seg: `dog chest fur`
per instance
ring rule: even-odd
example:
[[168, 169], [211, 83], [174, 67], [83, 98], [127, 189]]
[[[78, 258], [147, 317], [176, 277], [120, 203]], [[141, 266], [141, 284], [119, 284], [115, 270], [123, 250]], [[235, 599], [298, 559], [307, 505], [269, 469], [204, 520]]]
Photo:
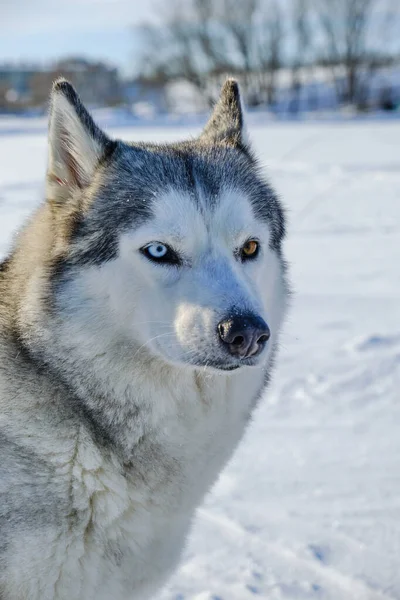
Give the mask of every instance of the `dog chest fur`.
[[[181, 384], [178, 388], [167, 380], [159, 381], [153, 403], [171, 407], [154, 416], [151, 429], [135, 448], [134, 462], [125, 465], [116, 454], [107, 452], [97, 446], [85, 428], [80, 425], [67, 431], [62, 428], [57, 431], [57, 454], [51, 453], [51, 432], [46, 429], [42, 451], [43, 458], [52, 463], [60, 494], [69, 496], [66, 519], [68, 526], [61, 529], [45, 528], [31, 537], [25, 534], [14, 538], [14, 560], [8, 571], [8, 584], [14, 579], [31, 600], [56, 598], [60, 600], [144, 599], [152, 595], [177, 562], [195, 509], [236, 446], [243, 432], [250, 413], [249, 399], [253, 398], [262, 386], [261, 373], [247, 372], [227, 377], [183, 373]], [[149, 393], [154, 394], [154, 381], [149, 381]]]

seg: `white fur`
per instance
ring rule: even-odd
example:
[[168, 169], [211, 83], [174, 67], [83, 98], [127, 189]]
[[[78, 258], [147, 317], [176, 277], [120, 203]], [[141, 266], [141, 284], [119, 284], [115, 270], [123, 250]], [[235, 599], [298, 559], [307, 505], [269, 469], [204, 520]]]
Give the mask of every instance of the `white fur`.
[[[177, 563], [195, 510], [238, 444], [263, 383], [270, 353], [267, 349], [256, 367], [247, 367], [228, 373], [185, 365], [185, 361], [203, 342], [211, 353], [218, 353], [214, 330], [217, 323], [234, 303], [259, 312], [268, 322], [272, 332], [271, 345], [276, 342], [285, 306], [285, 292], [279, 259], [269, 248], [268, 227], [257, 222], [246, 199], [232, 190], [225, 190], [214, 214], [202, 217], [186, 195], [170, 192], [159, 200], [155, 218], [140, 229], [122, 236], [119, 257], [114, 262], [83, 270], [65, 290], [61, 302], [66, 318], [58, 323], [57, 335], [64, 348], [90, 362], [92, 371], [86, 374], [101, 382], [102, 390], [122, 404], [140, 402], [142, 410], [127, 439], [134, 449], [135, 467], [127, 471], [114, 454], [106, 456], [98, 450], [83, 429], [73, 433], [57, 433], [64, 440], [57, 457], [58, 475], [66, 488], [72, 485], [73, 506], [81, 518], [76, 529], [56, 534], [51, 530], [35, 537], [16, 540], [18, 561], [12, 568], [25, 597], [35, 600], [144, 600], [151, 597]], [[190, 266], [177, 270], [152, 264], [138, 252], [141, 246], [153, 240], [170, 243], [187, 257]], [[250, 236], [257, 236], [262, 244], [262, 253], [257, 263], [239, 264], [233, 250]], [[111, 544], [123, 550], [120, 564], [113, 564], [103, 553]], [[121, 357], [114, 340], [124, 341], [126, 351]], [[30, 551], [33, 547], [41, 549], [34, 561]]]
[[[85, 382], [97, 381], [101, 393], [123, 412], [127, 407], [137, 405], [141, 408], [134, 420], [121, 420], [119, 434], [127, 453], [132, 452], [132, 464], [126, 464], [118, 453], [98, 448], [83, 426], [41, 420], [37, 397], [23, 398], [23, 419], [13, 421], [28, 447], [40, 420], [43, 458], [52, 463], [60, 494], [70, 499], [70, 525], [44, 528], [33, 536], [23, 534], [12, 539], [14, 561], [6, 567], [6, 600], [146, 600], [154, 594], [178, 562], [195, 510], [240, 441], [263, 384], [273, 346], [276, 342], [286, 304], [286, 293], [280, 259], [269, 247], [269, 229], [255, 218], [248, 199], [234, 190], [225, 189], [218, 200], [215, 212], [198, 211], [189, 197], [171, 190], [158, 200], [155, 217], [144, 226], [121, 237], [118, 259], [100, 266], [80, 269], [63, 289], [57, 305], [58, 316], [56, 323], [41, 322], [43, 344], [52, 348], [54, 362], [73, 372], [77, 363], [83, 365]], [[230, 373], [195, 366], [196, 360], [223, 356], [216, 334], [217, 322], [228, 314], [233, 306], [258, 313], [268, 322], [272, 337], [257, 366], [243, 367]], [[176, 269], [153, 264], [140, 253], [140, 248], [153, 240], [170, 244], [185, 257], [185, 265]], [[243, 265], [235, 256], [235, 250], [253, 235], [261, 241], [260, 259]]]
[[[117, 265], [110, 263], [85, 274], [85, 280], [79, 279], [78, 299], [83, 294], [91, 296], [91, 306], [107, 297], [111, 305], [110, 321], [115, 317], [116, 321], [110, 327], [118, 327], [126, 333], [131, 329], [130, 335], [147, 349], [176, 362], [195, 354], [219, 353], [218, 342], [215, 333], [218, 322], [228, 315], [233, 306], [257, 313], [268, 322], [272, 335], [267, 351], [261, 356], [261, 363], [266, 364], [269, 353], [275, 342], [285, 307], [284, 290], [280, 290], [281, 266], [279, 259], [269, 248], [269, 232], [267, 226], [256, 220], [248, 200], [236, 191], [227, 189], [222, 192], [215, 211], [201, 214], [190, 198], [181, 193], [170, 191], [157, 201], [155, 218], [143, 227], [122, 237]], [[138, 250], [150, 241], [161, 241], [171, 245], [188, 261], [182, 268], [168, 268], [150, 263]], [[254, 262], [240, 263], [233, 254], [250, 236], [261, 240], [261, 256]], [[68, 304], [75, 302], [70, 296]]]
[[[72, 186], [78, 183], [81, 187], [89, 183], [103, 151], [100, 143], [92, 136], [88, 135], [84, 125], [73, 107], [62, 92], [54, 92], [52, 100], [52, 113], [49, 128], [49, 147], [48, 170], [50, 176]], [[78, 173], [71, 173], [70, 164], [71, 159], [78, 169]]]
[[[156, 407], [159, 401], [165, 409], [160, 412], [155, 439], [164, 449], [163, 461], [166, 465], [171, 461], [181, 465], [173, 478], [163, 481], [163, 464], [154, 464], [154, 471], [146, 473], [146, 481], [121, 475], [121, 466], [113, 455], [106, 461], [82, 431], [77, 433], [76, 447], [57, 439], [59, 450], [54, 461], [57, 465], [57, 476], [68, 488], [73, 474], [73, 505], [81, 518], [79, 527], [72, 531], [55, 532], [51, 527], [30, 537], [25, 534], [19, 539], [14, 539], [16, 561], [7, 573], [7, 583], [21, 590], [21, 597], [33, 600], [121, 600], [150, 598], [177, 562], [196, 506], [216, 477], [240, 439], [250, 408], [251, 400], [261, 382], [262, 373], [247, 371], [227, 377], [204, 375], [183, 371], [179, 375], [166, 372], [164, 377], [153, 370], [141, 378], [141, 395]], [[119, 544], [126, 553], [121, 566], [112, 565], [103, 555], [107, 543]], [[19, 598], [10, 593], [10, 599]]]

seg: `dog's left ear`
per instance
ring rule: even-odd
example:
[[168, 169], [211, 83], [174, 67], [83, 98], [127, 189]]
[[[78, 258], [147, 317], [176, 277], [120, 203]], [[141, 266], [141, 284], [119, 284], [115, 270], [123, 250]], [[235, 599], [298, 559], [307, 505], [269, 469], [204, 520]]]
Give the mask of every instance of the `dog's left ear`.
[[238, 83], [233, 79], [228, 79], [223, 86], [221, 92], [219, 100], [215, 106], [210, 118], [199, 138], [202, 142], [233, 147], [243, 150], [248, 150], [248, 142], [246, 129], [244, 123], [244, 113], [242, 105]]
[[54, 83], [51, 98], [49, 132], [48, 184], [52, 192], [49, 197], [54, 200], [66, 199], [75, 188], [83, 188], [89, 184], [100, 161], [105, 155], [112, 142], [97, 126], [81, 102], [73, 86], [65, 80], [61, 79]]

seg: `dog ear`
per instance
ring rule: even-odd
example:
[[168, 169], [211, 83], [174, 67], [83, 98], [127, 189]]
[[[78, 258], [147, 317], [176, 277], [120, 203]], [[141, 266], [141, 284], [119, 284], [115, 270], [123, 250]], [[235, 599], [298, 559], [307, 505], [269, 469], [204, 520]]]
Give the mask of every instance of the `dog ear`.
[[54, 83], [51, 96], [49, 128], [49, 142], [48, 173], [49, 199], [61, 199], [67, 197], [75, 188], [83, 188], [90, 183], [98, 163], [105, 155], [112, 142], [97, 126], [81, 102], [73, 86], [65, 80], [61, 79]]
[[218, 102], [216, 104], [209, 120], [200, 136], [200, 141], [211, 144], [218, 144], [233, 147], [244, 150], [248, 147], [247, 135], [244, 123], [244, 113], [242, 105], [238, 83], [233, 79], [228, 79], [223, 86], [221, 92]]

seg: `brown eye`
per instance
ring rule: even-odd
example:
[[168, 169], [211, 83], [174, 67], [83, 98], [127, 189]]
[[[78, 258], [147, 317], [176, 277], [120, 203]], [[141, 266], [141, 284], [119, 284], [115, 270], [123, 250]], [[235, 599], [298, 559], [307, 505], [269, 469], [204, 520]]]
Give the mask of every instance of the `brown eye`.
[[257, 256], [259, 249], [259, 243], [255, 240], [249, 240], [243, 247], [241, 253], [242, 260], [251, 259], [255, 258]]

